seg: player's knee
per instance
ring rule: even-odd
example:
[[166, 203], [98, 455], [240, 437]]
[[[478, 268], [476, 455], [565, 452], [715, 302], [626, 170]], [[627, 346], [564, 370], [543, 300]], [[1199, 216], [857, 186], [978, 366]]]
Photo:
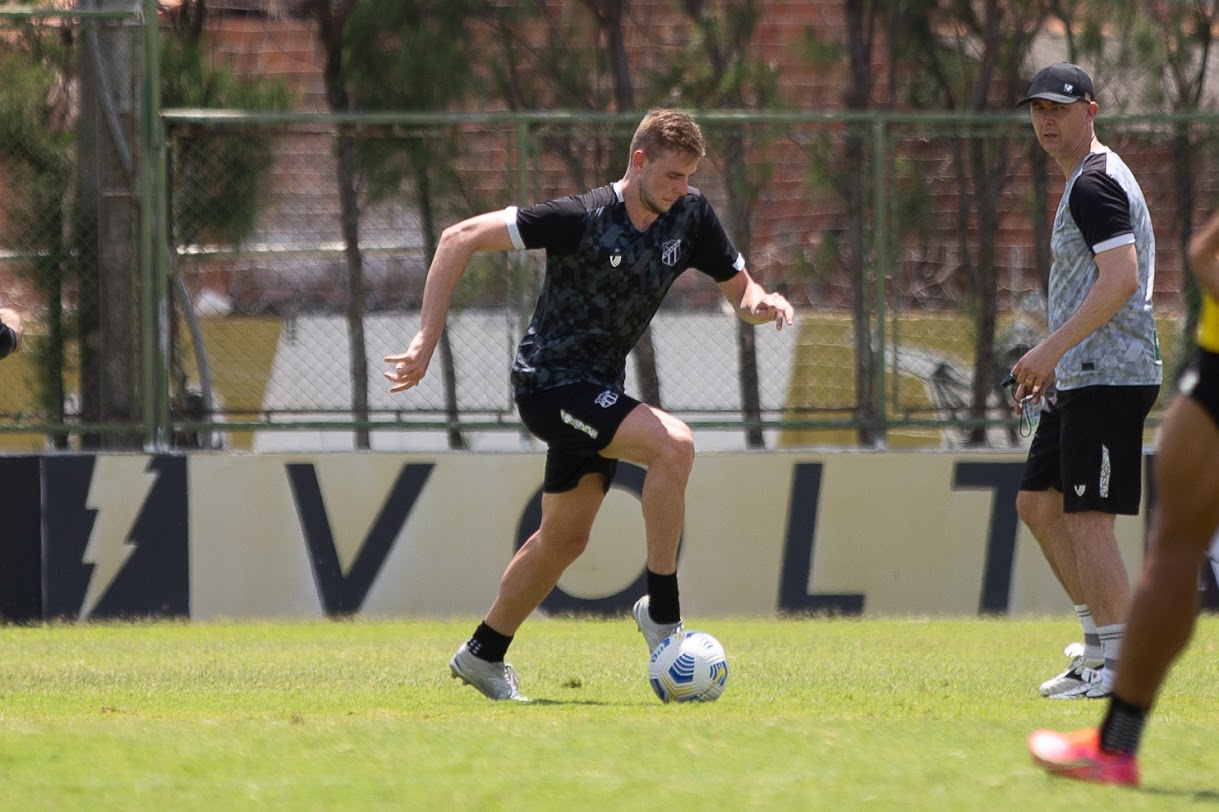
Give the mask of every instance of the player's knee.
[[663, 455], [662, 463], [678, 471], [682, 471], [688, 474], [692, 468], [695, 454], [694, 438], [690, 429], [686, 424], [675, 420], [668, 428], [666, 440], [661, 450]]
[[577, 559], [586, 549], [590, 538], [589, 534], [543, 534], [544, 548], [556, 559], [569, 563]]
[[1050, 503], [1042, 492], [1025, 491], [1021, 489], [1016, 496], [1016, 507], [1017, 513], [1022, 522], [1031, 529], [1035, 530], [1041, 527], [1050, 520], [1052, 511]]

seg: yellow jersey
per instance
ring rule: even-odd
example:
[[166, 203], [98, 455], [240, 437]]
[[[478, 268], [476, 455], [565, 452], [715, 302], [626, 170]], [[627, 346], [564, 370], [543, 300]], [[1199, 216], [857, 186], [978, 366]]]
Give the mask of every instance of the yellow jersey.
[[1213, 353], [1219, 353], [1219, 301], [1204, 293], [1197, 333], [1197, 343], [1201, 348]]

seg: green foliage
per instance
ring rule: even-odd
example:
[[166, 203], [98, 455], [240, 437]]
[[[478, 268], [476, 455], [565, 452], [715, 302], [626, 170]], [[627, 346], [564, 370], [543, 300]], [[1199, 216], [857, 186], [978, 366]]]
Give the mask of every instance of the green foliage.
[[[540, 0], [525, 0], [497, 8], [487, 18], [490, 34], [478, 61], [487, 74], [486, 95], [514, 110], [576, 109], [601, 111], [610, 109], [613, 99], [609, 60], [600, 42], [596, 22], [592, 15], [565, 8], [556, 10]], [[539, 29], [546, 31], [544, 46], [531, 47], [532, 32]]]
[[42, 28], [18, 25], [16, 37], [0, 47], [0, 143], [0, 169], [4, 176], [2, 183], [10, 192], [5, 218], [9, 229], [3, 240], [29, 258], [16, 267], [49, 304], [47, 329], [30, 337], [30, 352], [35, 361], [35, 392], [40, 411], [51, 420], [63, 415], [64, 322], [60, 305], [61, 290], [75, 266], [68, 259], [65, 206], [73, 178], [73, 165], [70, 103], [64, 80], [71, 63], [71, 53], [62, 40]]
[[[173, 238], [179, 243], [191, 243], [201, 239], [238, 244], [253, 231], [264, 197], [274, 158], [274, 136], [265, 129], [230, 130], [218, 127], [187, 127], [173, 131]], [[166, 107], [206, 108], [232, 108], [248, 110], [287, 110], [293, 102], [292, 94], [281, 82], [238, 78], [229, 69], [215, 63], [208, 54], [206, 42], [166, 32], [161, 41], [162, 104]]]
[[[461, 108], [471, 92], [473, 78], [470, 39], [466, 30], [479, 5], [475, 0], [416, 0], [376, 0], [355, 5], [345, 27], [343, 59], [355, 109], [367, 110], [441, 111]], [[412, 131], [410, 138], [397, 138], [390, 134], [359, 139], [356, 145], [358, 163], [369, 202], [402, 196], [403, 183], [414, 184], [417, 198], [425, 193], [431, 201], [423, 205], [437, 206], [461, 187], [453, 165], [461, 151], [460, 133], [448, 127]]]
[[345, 28], [343, 59], [355, 109], [364, 110], [440, 111], [459, 108], [473, 77], [467, 27], [480, 5], [476, 0], [368, 0], [354, 5]]

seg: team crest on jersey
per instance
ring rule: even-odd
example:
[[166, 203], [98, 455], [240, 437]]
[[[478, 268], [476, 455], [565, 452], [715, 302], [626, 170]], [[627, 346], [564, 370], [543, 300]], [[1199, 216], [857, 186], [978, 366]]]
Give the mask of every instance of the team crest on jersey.
[[605, 390], [596, 397], [594, 402], [599, 406], [603, 408], [608, 408], [614, 405], [618, 399], [618, 394], [610, 390]]
[[615, 251], [610, 258], [610, 263], [611, 267], [616, 268], [619, 266], [622, 260], [622, 255], [620, 251]]
[[671, 267], [677, 263], [680, 253], [681, 241], [677, 239], [665, 241], [661, 247], [661, 260], [664, 265]]

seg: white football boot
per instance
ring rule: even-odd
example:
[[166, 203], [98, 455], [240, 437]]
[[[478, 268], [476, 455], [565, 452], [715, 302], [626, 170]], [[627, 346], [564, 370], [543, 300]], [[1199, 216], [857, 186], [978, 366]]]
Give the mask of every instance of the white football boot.
[[472, 654], [464, 643], [450, 660], [451, 678], [461, 679], [463, 683], [470, 685], [492, 700], [510, 700], [528, 702], [528, 698], [520, 694], [518, 677], [512, 666], [502, 661], [493, 663], [481, 659]]
[[674, 624], [658, 624], [652, 620], [649, 611], [649, 598], [646, 594], [634, 604], [633, 615], [639, 630], [644, 636], [648, 648], [649, 656], [664, 639], [673, 634], [682, 630], [683, 626], [681, 620]]

